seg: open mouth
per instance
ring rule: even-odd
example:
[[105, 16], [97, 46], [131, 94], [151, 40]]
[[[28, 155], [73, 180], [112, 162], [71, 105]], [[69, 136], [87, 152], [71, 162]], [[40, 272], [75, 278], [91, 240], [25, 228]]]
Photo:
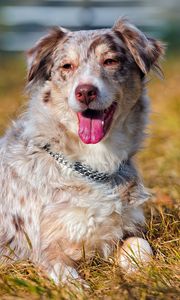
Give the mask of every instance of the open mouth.
[[113, 102], [111, 106], [104, 110], [96, 110], [88, 109], [82, 112], [77, 112], [79, 123], [79, 128], [78, 133], [81, 140], [86, 144], [95, 144], [101, 141], [108, 131], [111, 125], [113, 118], [113, 116], [117, 106], [117, 102]]

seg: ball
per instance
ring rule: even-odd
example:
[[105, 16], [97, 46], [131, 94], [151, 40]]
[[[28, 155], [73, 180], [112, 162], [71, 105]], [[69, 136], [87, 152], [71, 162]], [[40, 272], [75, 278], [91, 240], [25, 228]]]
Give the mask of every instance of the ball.
[[147, 240], [137, 237], [131, 237], [124, 241], [124, 242], [119, 252], [118, 259], [119, 264], [122, 268], [122, 269], [128, 273], [134, 272], [144, 265], [148, 264], [151, 261], [153, 254], [152, 250]]

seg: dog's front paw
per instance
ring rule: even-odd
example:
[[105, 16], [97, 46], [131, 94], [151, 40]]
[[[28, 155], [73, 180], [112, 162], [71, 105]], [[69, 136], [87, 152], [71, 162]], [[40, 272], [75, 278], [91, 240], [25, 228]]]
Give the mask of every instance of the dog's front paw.
[[53, 267], [49, 273], [50, 278], [55, 282], [55, 284], [63, 283], [67, 283], [69, 281], [79, 279], [79, 275], [75, 269], [76, 268], [74, 268], [70, 266], [62, 266], [62, 264], [60, 263], [56, 263]]
[[[76, 269], [70, 266], [65, 266], [60, 263], [56, 263], [51, 270], [51, 272], [49, 272], [49, 277], [53, 280], [56, 285], [60, 284], [60, 283], [69, 285], [74, 284], [72, 285], [78, 289], [79, 289], [82, 287], [88, 289], [89, 287], [88, 283], [83, 279], [80, 276], [77, 272]], [[74, 283], [76, 282], [77, 284]]]
[[134, 271], [138, 270], [139, 267], [148, 263], [152, 258], [153, 253], [151, 248], [148, 242], [144, 239], [136, 237], [131, 237], [124, 241], [124, 242], [118, 254], [118, 262], [122, 269], [128, 273], [134, 272]]

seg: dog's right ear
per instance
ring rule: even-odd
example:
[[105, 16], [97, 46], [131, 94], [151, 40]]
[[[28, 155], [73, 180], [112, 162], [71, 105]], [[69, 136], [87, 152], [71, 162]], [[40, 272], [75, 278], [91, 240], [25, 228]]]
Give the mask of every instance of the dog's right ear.
[[28, 74], [28, 82], [30, 83], [41, 80], [43, 81], [45, 80], [49, 80], [51, 76], [51, 70], [53, 65], [53, 61], [52, 57], [53, 53], [60, 41], [63, 41], [68, 31], [66, 29], [59, 27], [55, 27], [49, 32], [50, 33], [38, 41], [36, 45], [28, 51], [27, 52]]

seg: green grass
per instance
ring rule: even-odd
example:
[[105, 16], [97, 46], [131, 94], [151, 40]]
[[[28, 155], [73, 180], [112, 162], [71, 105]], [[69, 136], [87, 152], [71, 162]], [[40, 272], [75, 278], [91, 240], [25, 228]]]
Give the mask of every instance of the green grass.
[[[179, 152], [180, 144], [180, 102], [178, 102], [180, 97], [180, 83], [179, 79], [180, 61], [177, 56], [176, 58], [168, 58], [164, 66], [165, 80], [161, 81], [153, 77], [149, 84], [149, 89], [152, 100], [152, 107], [151, 122], [148, 130], [149, 136], [142, 151], [138, 154], [137, 158], [146, 186], [149, 187], [152, 194], [152, 199], [145, 207], [147, 222], [147, 233], [146, 237], [150, 243], [154, 251], [155, 257], [151, 265], [145, 268], [141, 268], [136, 274], [124, 275], [113, 256], [110, 262], [97, 257], [89, 264], [81, 263], [80, 270], [84, 277], [90, 285], [89, 289], [78, 288], [77, 284], [73, 283], [69, 286], [55, 286], [53, 282], [46, 277], [43, 273], [29, 262], [22, 262], [13, 264], [6, 267], [0, 267], [0, 299], [91, 299], [103, 299], [107, 300], [112, 299], [118, 300], [133, 299], [141, 300], [166, 299], [178, 299], [180, 294], [180, 241], [179, 208], [180, 187], [179, 183], [180, 165], [180, 156]], [[25, 65], [22, 56], [17, 55], [15, 56], [1, 57], [0, 82], [0, 132], [2, 134], [12, 118], [16, 117], [21, 110], [21, 107], [25, 101], [25, 97], [23, 92], [25, 81]]]

